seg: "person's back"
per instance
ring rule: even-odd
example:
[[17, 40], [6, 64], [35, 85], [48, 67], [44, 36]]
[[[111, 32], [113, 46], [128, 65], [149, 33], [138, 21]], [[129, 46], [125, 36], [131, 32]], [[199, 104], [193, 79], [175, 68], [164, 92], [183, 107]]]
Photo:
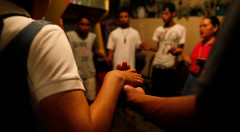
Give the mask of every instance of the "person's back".
[[[4, 126], [6, 127], [11, 126], [7, 130], [14, 129], [20, 131], [29, 131], [23, 128], [17, 126], [23, 124], [29, 126], [27, 121], [32, 122], [32, 119], [27, 120], [23, 113], [35, 113], [34, 108], [38, 111], [39, 110], [40, 117], [36, 119], [43, 119], [51, 131], [94, 131], [98, 130], [103, 131], [109, 131], [118, 97], [124, 84], [129, 83], [134, 85], [142, 83], [142, 78], [134, 70], [125, 72], [123, 71], [110, 71], [106, 76], [98, 97], [90, 108], [84, 96], [84, 91], [85, 89], [81, 81], [69, 42], [64, 32], [59, 26], [50, 24], [43, 27], [36, 35], [32, 41], [29, 49], [23, 49], [24, 53], [28, 53], [26, 60], [18, 60], [18, 53], [12, 52], [13, 59], [9, 59], [7, 55], [2, 58], [7, 61], [14, 61], [23, 63], [27, 68], [23, 70], [19, 69], [14, 69], [15, 65], [9, 66], [6, 64], [4, 68], [8, 67], [11, 71], [3, 71], [7, 73], [5, 90], [11, 90], [2, 98], [4, 111], [7, 111], [6, 116], [11, 121], [4, 121]], [[25, 27], [32, 22], [36, 21], [30, 17], [29, 13], [36, 19], [41, 19], [49, 4], [49, 0], [4, 0], [0, 2], [0, 15], [6, 15], [13, 12], [12, 16], [0, 20], [2, 24], [1, 23], [0, 53], [4, 53], [10, 45], [11, 40]], [[20, 36], [20, 41], [26, 41], [29, 35]], [[17, 102], [19, 100], [26, 101], [26, 107], [21, 110], [19, 109], [25, 106], [23, 105], [25, 104]], [[22, 50], [13, 45], [17, 52]], [[21, 78], [15, 75], [17, 73], [22, 74]], [[23, 79], [24, 83], [17, 83]], [[18, 99], [21, 95], [25, 99]], [[24, 55], [23, 53], [19, 53], [20, 55]], [[28, 99], [32, 96], [32, 100]], [[31, 107], [31, 105], [36, 106], [36, 107]], [[15, 16], [17, 12], [19, 15]], [[31, 118], [33, 114], [30, 115]]]

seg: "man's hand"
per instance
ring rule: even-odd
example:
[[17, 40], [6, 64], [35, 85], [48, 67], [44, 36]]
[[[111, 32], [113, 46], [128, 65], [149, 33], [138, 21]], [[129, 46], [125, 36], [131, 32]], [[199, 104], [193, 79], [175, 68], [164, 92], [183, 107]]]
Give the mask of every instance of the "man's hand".
[[168, 52], [175, 56], [177, 56], [181, 54], [182, 52], [182, 48], [175, 48], [173, 47], [169, 49]]
[[117, 65], [117, 70], [124, 71], [129, 70], [130, 69], [130, 65], [128, 64], [126, 63], [128, 62], [122, 62], [122, 65], [120, 64]]

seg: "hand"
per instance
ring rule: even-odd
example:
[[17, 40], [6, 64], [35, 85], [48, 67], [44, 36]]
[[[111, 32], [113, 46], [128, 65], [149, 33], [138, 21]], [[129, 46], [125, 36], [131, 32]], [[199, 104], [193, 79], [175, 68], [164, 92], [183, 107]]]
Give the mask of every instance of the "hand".
[[150, 50], [150, 47], [145, 43], [143, 43], [140, 45], [140, 49], [143, 50]]
[[112, 59], [111, 59], [108, 57], [104, 57], [104, 59], [107, 63], [108, 65], [112, 65]]
[[201, 67], [203, 67], [204, 64], [206, 60], [205, 58], [197, 58], [196, 61], [197, 61], [197, 65]]
[[123, 90], [126, 94], [132, 92], [140, 93], [141, 94], [145, 94], [145, 91], [140, 87], [136, 87], [136, 88], [129, 85], [125, 85]]
[[181, 48], [177, 48], [171, 47], [168, 51], [168, 53], [170, 53], [174, 55], [175, 56], [179, 55], [180, 54], [181, 54], [183, 49]]
[[136, 69], [132, 69], [125, 71], [121, 71], [126, 73], [123, 73], [127, 75], [125, 75], [126, 79], [126, 84], [133, 86], [142, 86], [143, 84], [144, 78], [143, 80], [142, 75], [137, 73]]
[[125, 94], [125, 99], [126, 101], [130, 101], [133, 99], [130, 99], [136, 95], [141, 94], [141, 95], [145, 95], [145, 91], [140, 87], [138, 87], [136, 88], [129, 85], [125, 85], [123, 89], [123, 91]]
[[112, 80], [112, 78], [118, 78], [123, 81], [124, 81], [124, 84], [127, 84], [133, 86], [142, 86], [143, 84], [143, 79], [141, 75], [137, 73], [135, 69], [129, 69], [131, 70], [124, 71], [114, 70], [107, 73], [107, 76], [106, 74], [104, 81], [105, 79], [110, 80]]
[[124, 71], [129, 70], [130, 69], [130, 65], [128, 64], [126, 63], [128, 62], [122, 62], [122, 65], [120, 64], [117, 65], [117, 70]]
[[154, 47], [156, 48], [150, 48], [151, 51], [156, 51], [154, 52], [158, 51], [158, 48]]

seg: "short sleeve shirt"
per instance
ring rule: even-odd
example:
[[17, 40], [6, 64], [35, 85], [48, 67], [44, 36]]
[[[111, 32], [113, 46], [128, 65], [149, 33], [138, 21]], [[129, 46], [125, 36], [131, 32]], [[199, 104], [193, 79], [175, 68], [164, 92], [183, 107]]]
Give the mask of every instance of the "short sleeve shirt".
[[117, 64], [121, 64], [124, 60], [125, 61], [129, 64], [130, 64], [130, 68], [135, 68], [135, 52], [138, 47], [139, 49], [139, 47], [142, 42], [139, 34], [138, 31], [130, 27], [125, 29], [118, 27], [118, 28], [111, 32], [108, 41], [107, 48], [111, 50], [114, 50], [113, 63], [113, 69], [116, 69]]
[[[39, 101], [51, 95], [61, 92], [73, 90], [85, 90], [80, 78], [70, 45], [68, 40], [63, 30], [59, 26], [55, 25], [46, 25], [40, 30], [33, 40], [30, 48], [29, 55], [27, 62], [28, 74], [28, 79], [31, 93], [36, 100]], [[21, 16], [15, 16], [4, 19], [4, 26], [9, 28], [3, 28], [1, 36], [0, 47], [0, 51], [4, 49], [9, 42], [25, 27], [33, 21], [33, 19]], [[1, 8], [6, 6], [8, 11], [12, 9], [11, 13], [19, 13], [28, 15], [23, 9], [7, 1], [0, 1], [0, 14], [3, 13], [5, 8]]]
[[158, 27], [155, 31], [152, 38], [154, 41], [158, 42], [159, 46], [158, 50], [153, 61], [153, 66], [156, 65], [161, 65], [167, 67], [173, 67], [175, 63], [175, 56], [167, 52], [171, 47], [175, 47], [175, 48], [179, 47], [180, 44], [184, 44], [185, 42], [186, 31], [185, 27], [179, 24], [175, 24], [174, 26], [168, 28], [164, 28], [163, 26]]
[[190, 71], [196, 74], [198, 74], [198, 73], [200, 69], [200, 68], [197, 64], [196, 58], [197, 60], [197, 58], [206, 59], [208, 58], [208, 55], [211, 49], [212, 49], [213, 43], [216, 41], [209, 43], [211, 44], [204, 45], [201, 40], [195, 47], [190, 56], [192, 61], [190, 69]]

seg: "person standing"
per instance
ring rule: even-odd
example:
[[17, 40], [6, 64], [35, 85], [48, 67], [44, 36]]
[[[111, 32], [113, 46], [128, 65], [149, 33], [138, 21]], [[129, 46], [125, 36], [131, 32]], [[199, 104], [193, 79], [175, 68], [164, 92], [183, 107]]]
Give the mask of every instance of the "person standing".
[[69, 31], [66, 33], [72, 48], [75, 60], [77, 64], [79, 74], [86, 89], [86, 96], [90, 104], [91, 103], [93, 102], [96, 96], [96, 80], [95, 75], [96, 77], [96, 71], [93, 58], [94, 53], [95, 53], [101, 56], [106, 59], [106, 56], [103, 55], [98, 52], [97, 53], [96, 44], [96, 36], [94, 33], [90, 32], [91, 25], [89, 18], [86, 16], [80, 16], [77, 23], [78, 29], [76, 30]]
[[152, 73], [152, 90], [151, 94], [158, 96], [171, 96], [173, 95], [174, 87], [175, 69], [174, 68], [177, 54], [171, 54], [172, 49], [179, 48], [183, 48], [183, 46], [185, 42], [186, 31], [185, 27], [181, 25], [174, 22], [173, 19], [176, 14], [175, 4], [168, 2], [163, 5], [162, 14], [163, 12], [162, 20], [163, 18], [164, 26], [160, 26], [155, 29], [152, 39], [157, 42], [157, 46], [154, 48], [152, 48], [153, 51], [157, 51], [154, 57], [152, 64], [153, 68]]
[[214, 43], [216, 40], [216, 35], [218, 31], [220, 26], [220, 22], [218, 18], [214, 16], [207, 16], [203, 18], [200, 24], [200, 34], [203, 40], [197, 43], [197, 44], [194, 48], [190, 56], [188, 55], [187, 54], [183, 49], [179, 48], [173, 51], [173, 53], [181, 53], [181, 55], [185, 62], [187, 62], [190, 66], [189, 71], [190, 71], [183, 89], [182, 91], [182, 95], [189, 95], [194, 93], [193, 91], [193, 87], [196, 81], [200, 74], [202, 74], [204, 70], [203, 69], [204, 64], [208, 57], [209, 53], [212, 48]]
[[131, 17], [131, 14], [128, 8], [122, 8], [119, 13], [119, 15], [120, 27], [117, 28], [111, 32], [109, 36], [107, 45], [107, 49], [109, 49], [108, 58], [109, 60], [113, 60], [113, 69], [115, 69], [117, 68], [117, 64], [120, 64], [125, 61], [126, 62], [132, 67], [130, 68], [135, 68], [135, 55], [136, 49], [148, 49], [148, 46], [142, 42], [138, 31], [133, 28], [129, 25]]

